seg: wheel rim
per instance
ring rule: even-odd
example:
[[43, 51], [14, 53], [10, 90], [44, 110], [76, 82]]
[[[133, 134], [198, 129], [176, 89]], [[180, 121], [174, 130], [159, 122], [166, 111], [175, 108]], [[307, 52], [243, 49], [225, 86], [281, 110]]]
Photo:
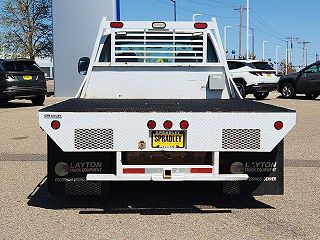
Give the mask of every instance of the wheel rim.
[[282, 94], [286, 97], [287, 97], [291, 96], [292, 92], [292, 88], [290, 86], [286, 85], [284, 85], [282, 90]]

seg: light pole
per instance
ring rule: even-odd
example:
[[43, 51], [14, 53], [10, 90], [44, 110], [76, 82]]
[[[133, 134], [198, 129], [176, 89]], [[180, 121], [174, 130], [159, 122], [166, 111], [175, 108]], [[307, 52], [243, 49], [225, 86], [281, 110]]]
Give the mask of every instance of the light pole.
[[196, 13], [198, 14], [193, 14], [192, 18], [193, 20], [194, 23], [195, 21], [196, 16], [202, 16], [202, 14]]
[[266, 59], [265, 58], [265, 43], [268, 43], [270, 41], [265, 41], [264, 39], [263, 44], [263, 53], [262, 60]]
[[278, 51], [280, 47], [281, 46], [276, 46], [276, 54], [275, 58], [276, 64], [276, 70], [275, 68], [276, 72], [276, 76], [278, 73]]
[[224, 29], [224, 48], [226, 54], [227, 52], [227, 29], [232, 27], [230, 26], [225, 26]]
[[286, 70], [286, 76], [288, 73], [288, 65], [289, 63], [288, 62], [289, 58], [288, 60], [289, 56], [289, 53], [290, 49], [286, 49], [286, 67], [285, 72]]
[[176, 6], [176, 0], [172, 0], [170, 1], [174, 3], [174, 21], [177, 21]]

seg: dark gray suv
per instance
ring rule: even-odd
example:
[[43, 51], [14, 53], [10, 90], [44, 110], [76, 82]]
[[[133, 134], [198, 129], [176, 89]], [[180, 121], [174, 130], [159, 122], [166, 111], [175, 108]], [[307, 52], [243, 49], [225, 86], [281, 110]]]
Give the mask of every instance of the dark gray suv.
[[14, 99], [26, 99], [31, 100], [33, 104], [38, 106], [44, 104], [45, 98], [47, 92], [46, 81], [44, 74], [34, 60], [22, 59], [6, 60], [0, 59], [0, 101], [4, 103]]

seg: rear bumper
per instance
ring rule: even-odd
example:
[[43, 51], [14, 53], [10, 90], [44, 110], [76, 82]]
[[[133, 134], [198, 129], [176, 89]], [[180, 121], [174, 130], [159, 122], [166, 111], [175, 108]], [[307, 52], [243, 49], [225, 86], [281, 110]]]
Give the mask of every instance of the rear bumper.
[[265, 92], [269, 92], [277, 90], [277, 84], [275, 83], [270, 83], [266, 84], [259, 84], [247, 86], [247, 93], [252, 93]]
[[31, 97], [41, 95], [46, 95], [47, 91], [47, 88], [45, 87], [8, 87], [0, 92], [0, 99], [12, 99], [24, 97]]
[[219, 174], [215, 175], [211, 174], [201, 174], [197, 175], [193, 174], [178, 175], [174, 175], [169, 178], [165, 178], [162, 174], [146, 175], [139, 175], [135, 174], [118, 176], [113, 174], [88, 174], [86, 178], [87, 181], [243, 181], [248, 180], [249, 176], [246, 174]]

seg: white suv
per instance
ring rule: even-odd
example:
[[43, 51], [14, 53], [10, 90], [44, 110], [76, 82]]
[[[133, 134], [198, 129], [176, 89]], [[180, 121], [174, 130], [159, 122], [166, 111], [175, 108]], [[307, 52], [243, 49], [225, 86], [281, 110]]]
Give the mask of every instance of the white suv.
[[253, 94], [256, 99], [260, 100], [264, 99], [268, 96], [271, 91], [277, 90], [277, 84], [280, 78], [276, 76], [275, 71], [269, 64], [269, 63], [264, 61], [258, 60], [237, 60], [228, 60], [228, 64], [231, 75], [241, 94], [245, 98], [247, 94]]

